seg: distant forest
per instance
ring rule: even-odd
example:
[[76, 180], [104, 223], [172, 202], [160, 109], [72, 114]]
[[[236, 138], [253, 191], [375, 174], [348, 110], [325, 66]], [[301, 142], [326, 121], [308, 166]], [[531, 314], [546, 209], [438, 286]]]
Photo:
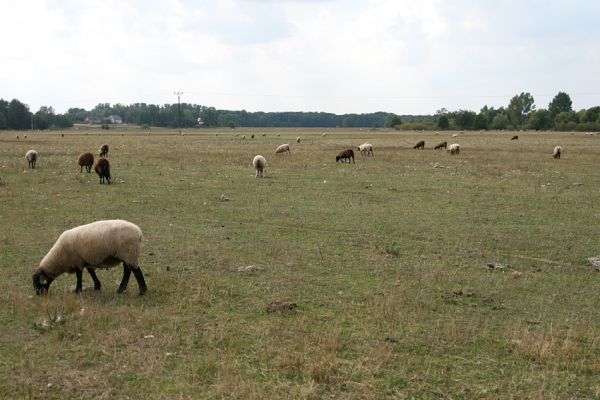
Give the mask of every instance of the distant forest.
[[533, 97], [528, 93], [521, 93], [511, 98], [508, 106], [496, 108], [485, 106], [478, 112], [467, 110], [449, 111], [443, 107], [432, 115], [399, 115], [383, 112], [360, 114], [336, 114], [321, 112], [256, 112], [221, 110], [211, 107], [187, 103], [158, 105], [142, 103], [128, 105], [101, 103], [90, 110], [71, 108], [64, 114], [57, 114], [51, 106], [43, 106], [35, 113], [25, 104], [16, 99], [9, 101], [0, 99], [0, 129], [27, 130], [63, 129], [79, 124], [99, 125], [107, 130], [122, 124], [135, 125], [145, 129], [152, 127], [182, 128], [247, 127], [258, 127], [375, 128], [383, 127], [410, 130], [444, 130], [449, 129], [472, 130], [499, 130], [508, 129], [600, 131], [600, 106], [574, 111], [570, 97], [567, 93], [559, 92], [546, 108], [536, 109]]

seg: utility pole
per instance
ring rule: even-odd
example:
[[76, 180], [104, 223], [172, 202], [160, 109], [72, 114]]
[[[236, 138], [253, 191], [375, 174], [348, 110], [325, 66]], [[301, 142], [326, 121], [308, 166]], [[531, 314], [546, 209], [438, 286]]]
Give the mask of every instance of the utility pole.
[[178, 98], [178, 120], [179, 134], [181, 134], [181, 111], [180, 96], [184, 93], [182, 92], [174, 92], [174, 93]]

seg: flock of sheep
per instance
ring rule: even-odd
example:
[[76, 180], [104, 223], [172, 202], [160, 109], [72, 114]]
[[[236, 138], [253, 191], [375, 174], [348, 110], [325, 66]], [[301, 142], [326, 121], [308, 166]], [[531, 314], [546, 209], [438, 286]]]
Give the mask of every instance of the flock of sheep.
[[[34, 288], [37, 294], [46, 294], [51, 283], [62, 273], [75, 273], [77, 281], [75, 291], [78, 293], [82, 291], [82, 277], [84, 268], [88, 271], [94, 283], [94, 290], [101, 290], [101, 284], [95, 272], [95, 268], [110, 268], [122, 262], [124, 270], [123, 276], [117, 292], [121, 293], [126, 289], [132, 271], [137, 281], [141, 296], [148, 290], [139, 263], [139, 259], [142, 231], [136, 224], [122, 220], [103, 220], [73, 228], [62, 233], [56, 242], [42, 260], [32, 277]], [[94, 163], [94, 155], [88, 151], [77, 156], [81, 174], [84, 167], [89, 174], [93, 168], [100, 178], [101, 185], [105, 181], [110, 184], [110, 164], [107, 158], [109, 147], [106, 143], [100, 147], [99, 157]], [[255, 155], [252, 163], [256, 171], [255, 177], [264, 177], [268, 161], [261, 155]], [[339, 152], [335, 162], [354, 162], [354, 149], [347, 148]], [[460, 153], [460, 145], [455, 143], [448, 145], [445, 141], [434, 146], [436, 150], [444, 148], [453, 155]], [[364, 156], [373, 156], [373, 144], [364, 142], [356, 148]], [[40, 155], [34, 149], [26, 152], [29, 168], [34, 168]], [[275, 154], [291, 153], [290, 144], [282, 144], [276, 148]], [[563, 147], [556, 146], [553, 153], [554, 159], [560, 159]], [[425, 141], [421, 140], [414, 145], [412, 149], [425, 149]], [[517, 140], [519, 136], [513, 136], [510, 140]], [[299, 136], [295, 141], [299, 144], [301, 140]]]

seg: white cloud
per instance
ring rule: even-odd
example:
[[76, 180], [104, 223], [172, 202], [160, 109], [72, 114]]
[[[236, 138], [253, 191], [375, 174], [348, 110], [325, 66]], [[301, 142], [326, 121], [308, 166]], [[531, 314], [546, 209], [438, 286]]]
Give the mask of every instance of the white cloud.
[[600, 95], [583, 96], [578, 104], [578, 93], [599, 93], [600, 46], [595, 41], [600, 30], [592, 24], [600, 13], [594, 2], [581, 0], [574, 5], [555, 2], [533, 5], [513, 1], [487, 2], [424, 0], [419, 2], [388, 0], [264, 1], [238, 0], [216, 1], [169, 0], [143, 0], [90, 2], [82, 0], [6, 0], [0, 3], [0, 33], [3, 38], [3, 60], [0, 64], [0, 97], [20, 99], [35, 109], [42, 105], [51, 105], [61, 112], [74, 105], [89, 108], [100, 102], [141, 102], [161, 104], [176, 101], [172, 91], [184, 91], [183, 101], [234, 109], [273, 111], [306, 110], [338, 112], [369, 112], [381, 110], [399, 113], [432, 113], [440, 107], [478, 109], [484, 105], [506, 105], [514, 93], [531, 91], [541, 108], [547, 106], [547, 98], [561, 90], [570, 91], [576, 108], [600, 104]]

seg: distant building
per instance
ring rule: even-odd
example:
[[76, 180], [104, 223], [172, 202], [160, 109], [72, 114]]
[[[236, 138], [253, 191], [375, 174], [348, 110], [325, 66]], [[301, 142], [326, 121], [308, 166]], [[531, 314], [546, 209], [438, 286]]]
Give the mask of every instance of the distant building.
[[102, 120], [102, 117], [86, 117], [84, 120], [85, 123], [90, 124], [100, 124]]
[[108, 118], [109, 121], [113, 124], [122, 124], [123, 122], [122, 118], [120, 116], [116, 115], [110, 115]]

